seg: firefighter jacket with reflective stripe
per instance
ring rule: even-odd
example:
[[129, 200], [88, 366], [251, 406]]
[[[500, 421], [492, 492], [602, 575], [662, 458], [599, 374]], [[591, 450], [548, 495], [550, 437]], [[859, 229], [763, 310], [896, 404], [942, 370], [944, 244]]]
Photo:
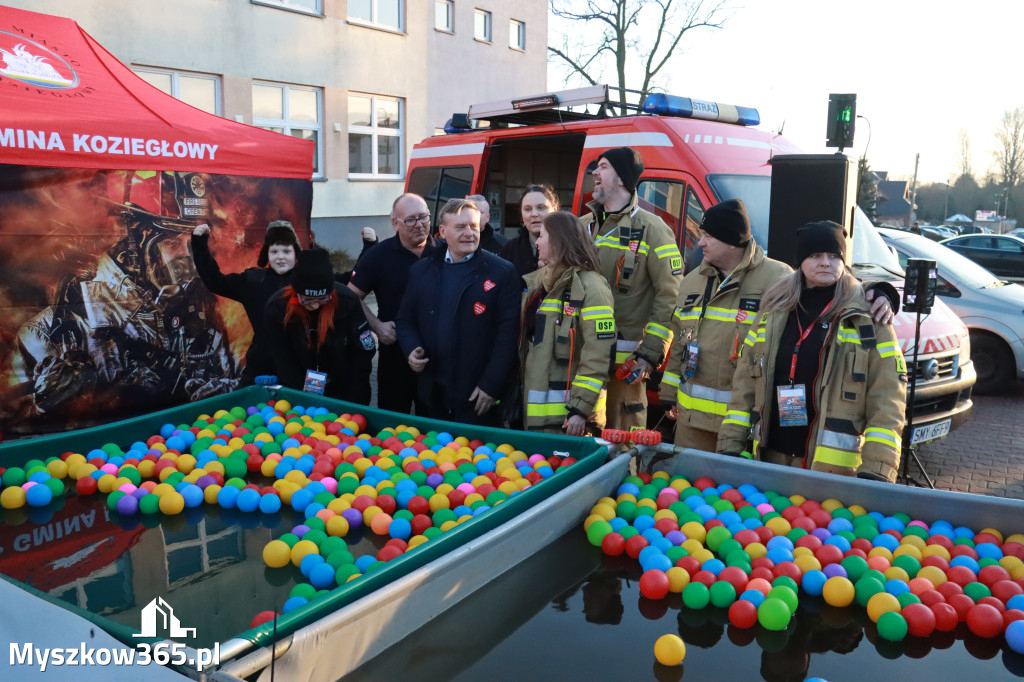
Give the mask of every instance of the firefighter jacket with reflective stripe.
[[[560, 430], [571, 409], [586, 418], [589, 426], [599, 430], [604, 427], [606, 388], [616, 340], [616, 325], [613, 315], [612, 296], [607, 283], [599, 273], [573, 267], [562, 273], [540, 302], [535, 314], [532, 337], [521, 339], [520, 355], [523, 372], [525, 425], [528, 430]], [[550, 269], [546, 267], [525, 276], [526, 287], [522, 300], [524, 315], [531, 297], [538, 293]]]
[[[817, 375], [812, 386], [807, 385], [807, 401], [815, 400], [817, 418], [810, 426], [806, 453], [787, 453], [806, 457], [806, 466], [812, 469], [848, 475], [863, 471], [880, 475], [891, 481], [895, 481], [901, 454], [901, 437], [905, 416], [907, 368], [895, 333], [891, 325], [876, 325], [871, 318], [867, 301], [861, 291], [849, 306], [831, 321], [827, 338], [820, 355]], [[777, 349], [778, 341], [786, 326], [790, 311], [778, 310], [760, 314], [745, 338], [733, 382], [733, 397], [721, 426], [717, 447], [718, 452], [738, 453], [746, 449], [752, 439], [753, 455], [767, 438], [772, 410], [778, 408], [773, 377], [777, 352], [792, 353], [792, 348]]]
[[608, 215], [599, 228], [596, 216], [604, 208], [594, 201], [586, 204], [592, 212], [580, 217], [580, 223], [593, 234], [600, 259], [601, 270], [613, 293], [618, 338], [616, 363], [620, 364], [635, 353], [657, 367], [663, 362], [671, 344], [671, 319], [682, 275], [682, 259], [671, 230], [659, 217], [638, 207], [638, 200], [635, 192], [630, 203], [620, 212]]
[[[670, 357], [661, 382], [660, 397], [664, 404], [679, 404], [678, 422], [693, 428], [717, 433], [732, 396], [732, 383], [740, 347], [757, 315], [763, 294], [782, 277], [792, 271], [788, 265], [766, 257], [762, 248], [752, 240], [747, 244], [743, 259], [725, 279], [720, 282], [718, 271], [706, 262], [683, 278], [672, 321], [673, 343]], [[696, 361], [692, 377], [687, 374], [688, 348], [696, 345]]]

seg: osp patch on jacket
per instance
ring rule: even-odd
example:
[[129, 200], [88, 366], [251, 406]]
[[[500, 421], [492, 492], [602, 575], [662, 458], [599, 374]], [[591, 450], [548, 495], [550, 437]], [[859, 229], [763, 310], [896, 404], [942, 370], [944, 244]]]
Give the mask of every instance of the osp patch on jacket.
[[482, 314], [486, 311], [486, 307], [483, 303], [479, 302], [475, 302], [473, 308], [475, 314], [478, 315]]

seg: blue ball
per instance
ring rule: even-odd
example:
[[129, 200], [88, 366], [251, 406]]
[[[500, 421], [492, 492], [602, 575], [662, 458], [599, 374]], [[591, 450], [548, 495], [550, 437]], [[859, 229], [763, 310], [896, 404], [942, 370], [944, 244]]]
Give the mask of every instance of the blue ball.
[[180, 492], [184, 498], [185, 508], [194, 508], [203, 504], [204, 500], [204, 494], [201, 488], [193, 484], [190, 484], [181, 491]]
[[306, 487], [293, 492], [291, 499], [291, 506], [297, 511], [302, 512], [312, 502], [314, 495]]
[[91, 460], [95, 458], [100, 459], [105, 462], [110, 458], [107, 452], [101, 449], [94, 449], [89, 452], [87, 456], [87, 460]]
[[265, 494], [260, 497], [259, 505], [258, 505], [261, 512], [270, 514], [278, 512], [281, 508], [282, 504], [279, 496], [274, 494]]
[[761, 591], [754, 589], [747, 589], [740, 595], [739, 599], [745, 600], [753, 603], [756, 607], [760, 607], [761, 603], [767, 598]]
[[316, 516], [318, 512], [327, 508], [323, 504], [316, 502], [310, 502], [305, 508], [303, 512], [306, 519], [310, 519]]
[[852, 531], [853, 527], [852, 522], [847, 519], [839, 517], [831, 520], [827, 526], [827, 529], [833, 534], [835, 534], [844, 531]]
[[966, 555], [960, 555], [950, 560], [949, 564], [951, 567], [958, 566], [964, 566], [970, 569], [976, 576], [980, 569], [980, 563], [971, 557]]
[[789, 538], [783, 535], [777, 535], [770, 538], [766, 546], [766, 548], [770, 550], [779, 547], [784, 547], [791, 551], [794, 549], [794, 544]]
[[745, 520], [743, 524], [745, 528], [753, 530], [764, 525], [761, 518], [752, 517]]
[[659, 539], [663, 539], [664, 535], [657, 528], [651, 527], [642, 531], [641, 535], [651, 543]]
[[226, 509], [235, 508], [239, 490], [233, 486], [224, 486], [218, 491], [217, 498], [218, 505]]
[[491, 508], [490, 506], [486, 505], [480, 505], [473, 509], [473, 515], [476, 516], [480, 515]]
[[26, 503], [31, 507], [43, 507], [49, 504], [53, 498], [53, 492], [44, 484], [39, 483], [27, 489], [26, 494]]
[[[394, 518], [389, 526], [388, 532], [391, 537], [403, 540], [407, 540], [411, 535], [412, 530], [410, 522], [408, 520], [401, 518]], [[460, 516], [457, 512], [457, 516]]]
[[991, 543], [980, 543], [976, 545], [975, 550], [980, 558], [978, 559], [990, 558], [998, 560], [1003, 558], [1003, 551], [998, 545]]
[[335, 586], [336, 569], [325, 562], [319, 562], [312, 566], [308, 576], [310, 583], [318, 589], [327, 589]]
[[1007, 601], [1006, 606], [1007, 610], [1011, 609], [1024, 610], [1024, 594], [1017, 594], [1012, 597]]
[[312, 567], [316, 564], [321, 563], [325, 563], [325, 559], [319, 553], [312, 552], [303, 557], [300, 563], [300, 571], [304, 576], [309, 577]]
[[473, 516], [473, 509], [466, 505], [460, 505], [452, 509], [457, 519], [466, 516]]
[[258, 508], [261, 496], [258, 491], [251, 488], [247, 488], [240, 491], [236, 499], [236, 505], [239, 510], [245, 512], [253, 512]]
[[848, 539], [840, 535], [834, 535], [825, 540], [824, 544], [829, 545], [833, 545], [837, 547], [845, 554], [852, 546]]
[[650, 546], [656, 547], [658, 549], [663, 552], [666, 552], [674, 546], [672, 541], [665, 537], [661, 537], [650, 540]]
[[711, 505], [703, 504], [694, 509], [694, 512], [700, 516], [705, 523], [713, 519], [717, 516], [717, 512]]
[[51, 474], [47, 471], [38, 471], [29, 476], [27, 480], [38, 483], [42, 483], [51, 478]]
[[1014, 651], [1019, 654], [1024, 654], [1024, 620], [1018, 620], [1010, 623], [1006, 628], [1004, 635], [1008, 646]]
[[954, 531], [956, 538], [964, 538], [973, 539], [975, 534], [973, 530], [965, 527], [957, 527]]
[[722, 511], [718, 516], [718, 520], [722, 522], [727, 527], [728, 527], [734, 524], [741, 524], [743, 520], [741, 516], [737, 512], [730, 510]]
[[789, 549], [783, 546], [777, 546], [768, 550], [766, 557], [772, 561], [776, 565], [785, 561], [792, 561], [794, 557], [793, 552]]
[[650, 545], [649, 545], [642, 548], [637, 558], [642, 566], [649, 557], [664, 553], [659, 549]]
[[178, 428], [174, 424], [166, 423], [160, 429], [160, 435], [165, 439], [170, 438]]
[[719, 559], [713, 558], [705, 561], [701, 566], [701, 570], [707, 570], [717, 577], [721, 571], [725, 568], [725, 563]]
[[651, 570], [668, 571], [673, 565], [671, 559], [662, 553], [658, 552], [658, 553], [648, 555], [646, 561], [641, 561], [641, 566], [644, 571]]
[[282, 613], [287, 613], [308, 603], [308, 600], [300, 596], [294, 596], [285, 601], [282, 608]]
[[368, 567], [372, 564], [377, 561], [376, 556], [369, 554], [358, 557], [353, 564], [359, 569], [361, 573], [365, 573]]
[[816, 569], [812, 569], [803, 574], [800, 585], [806, 593], [812, 596], [821, 596], [823, 591], [823, 587], [828, 577], [821, 571]]
[[878, 534], [872, 542], [873, 546], [878, 547], [883, 547], [887, 549], [891, 552], [896, 550], [900, 543], [894, 536], [883, 533]]
[[616, 497], [623, 494], [630, 494], [636, 496], [640, 494], [640, 488], [634, 484], [627, 482], [623, 482], [619, 487], [616, 493]]
[[635, 529], [642, 534], [645, 531], [652, 528], [656, 523], [653, 517], [654, 516], [646, 515], [639, 515], [634, 519], [633, 524]]
[[897, 579], [891, 579], [886, 582], [885, 591], [894, 596], [899, 596], [899, 595], [910, 591], [910, 587], [905, 581]]
[[281, 435], [284, 431], [285, 425], [279, 421], [275, 421], [270, 423], [266, 425], [267, 431], [273, 436]]
[[624, 519], [620, 517], [615, 517], [609, 521], [609, 523], [614, 531], [617, 532], [630, 524]]
[[436, 435], [435, 439], [438, 443], [442, 445], [446, 445], [452, 442], [454, 438], [450, 433], [446, 432], [441, 432]]

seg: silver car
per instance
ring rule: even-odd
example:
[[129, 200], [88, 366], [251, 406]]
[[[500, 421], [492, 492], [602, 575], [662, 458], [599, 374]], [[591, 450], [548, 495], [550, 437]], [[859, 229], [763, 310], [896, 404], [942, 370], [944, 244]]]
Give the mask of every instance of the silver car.
[[939, 276], [937, 294], [962, 320], [970, 330], [971, 342], [971, 354], [978, 376], [975, 390], [979, 393], [994, 393], [1006, 388], [1014, 378], [1024, 378], [1024, 286], [1001, 280], [984, 268], [947, 247], [915, 234], [879, 227], [878, 232], [889, 246], [896, 250], [901, 266], [905, 267], [909, 257], [936, 260]]

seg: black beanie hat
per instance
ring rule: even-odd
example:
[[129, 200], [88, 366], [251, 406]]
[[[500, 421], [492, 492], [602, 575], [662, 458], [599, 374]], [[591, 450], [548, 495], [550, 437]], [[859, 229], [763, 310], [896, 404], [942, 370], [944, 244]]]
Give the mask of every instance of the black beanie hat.
[[257, 260], [257, 267], [266, 267], [269, 262], [269, 247], [276, 244], [292, 245], [297, 255], [302, 250], [293, 226], [289, 221], [281, 220], [277, 220], [270, 223], [267, 227], [263, 244]]
[[844, 227], [832, 221], [820, 221], [807, 224], [797, 230], [796, 235], [797, 241], [796, 246], [797, 264], [801, 263], [808, 257], [817, 253], [831, 253], [839, 255], [845, 260], [847, 243], [846, 232]]
[[742, 247], [747, 245], [751, 238], [751, 229], [748, 214], [742, 199], [728, 199], [711, 207], [705, 212], [701, 226], [702, 230], [721, 242], [735, 246]]
[[292, 286], [297, 294], [310, 298], [326, 296], [332, 292], [334, 287], [334, 275], [328, 251], [318, 248], [313, 248], [299, 252], [296, 265], [293, 271]]
[[620, 147], [605, 151], [598, 157], [607, 159], [616, 172], [628, 192], [632, 195], [635, 191], [644, 167], [640, 154], [634, 149], [627, 147]]

